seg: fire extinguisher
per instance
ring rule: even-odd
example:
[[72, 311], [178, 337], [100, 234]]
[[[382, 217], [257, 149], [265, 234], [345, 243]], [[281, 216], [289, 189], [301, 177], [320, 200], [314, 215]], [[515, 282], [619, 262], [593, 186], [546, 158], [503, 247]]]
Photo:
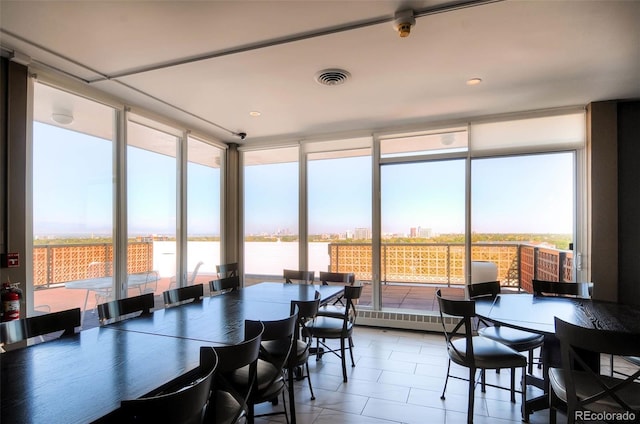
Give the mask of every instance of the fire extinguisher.
[[3, 322], [8, 321], [16, 320], [20, 318], [20, 301], [22, 297], [22, 291], [19, 289], [17, 284], [4, 283], [1, 290], [2, 310], [2, 315], [0, 320]]

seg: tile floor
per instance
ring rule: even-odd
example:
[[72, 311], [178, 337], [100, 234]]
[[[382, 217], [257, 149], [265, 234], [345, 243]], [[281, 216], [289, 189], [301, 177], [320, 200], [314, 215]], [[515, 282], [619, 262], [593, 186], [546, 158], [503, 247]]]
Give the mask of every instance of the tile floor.
[[[316, 400], [311, 401], [306, 379], [295, 383], [297, 422], [301, 424], [311, 424], [364, 423], [369, 424], [402, 423], [420, 424], [433, 423], [466, 423], [467, 397], [467, 382], [449, 379], [446, 400], [439, 400], [446, 374], [447, 358], [443, 335], [436, 333], [431, 333], [357, 326], [354, 335], [356, 368], [348, 366], [349, 382], [343, 383], [339, 357], [327, 354], [317, 363], [313, 357], [309, 363]], [[488, 423], [504, 424], [521, 422], [520, 402], [510, 403], [508, 391], [487, 387], [486, 393], [481, 393], [478, 386], [475, 398], [474, 422], [479, 424]], [[498, 374], [489, 370], [486, 381], [509, 386], [510, 372], [505, 370]], [[533, 413], [530, 417], [530, 423], [549, 423], [548, 410]], [[283, 415], [256, 419], [257, 424], [285, 422]], [[256, 414], [280, 408], [268, 403], [256, 406]], [[466, 369], [452, 365], [453, 371], [464, 377]], [[566, 422], [564, 414], [558, 414], [558, 423], [562, 424]]]

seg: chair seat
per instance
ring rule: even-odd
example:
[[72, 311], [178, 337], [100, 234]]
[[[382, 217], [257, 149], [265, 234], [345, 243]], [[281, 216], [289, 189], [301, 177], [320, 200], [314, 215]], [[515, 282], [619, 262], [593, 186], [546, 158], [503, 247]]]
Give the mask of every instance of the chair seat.
[[478, 330], [478, 334], [483, 337], [502, 343], [519, 352], [526, 351], [536, 348], [542, 345], [544, 341], [544, 336], [539, 334], [519, 330], [502, 326], [491, 326]]
[[[477, 368], [495, 369], [504, 368], [508, 368], [525, 367], [527, 363], [526, 357], [515, 350], [499, 342], [478, 336], [472, 338], [473, 348], [473, 359]], [[453, 347], [457, 350], [451, 348], [447, 349], [450, 357], [458, 365], [469, 366], [469, 361], [466, 356], [466, 339], [459, 339], [452, 342]]]
[[[602, 389], [587, 372], [579, 371], [574, 371], [577, 397], [580, 400], [602, 391]], [[616, 392], [619, 397], [636, 411], [640, 409], [640, 383], [635, 382], [627, 386]], [[566, 387], [563, 369], [551, 368], [549, 371], [549, 376], [550, 384], [555, 394], [563, 401], [567, 401]], [[594, 410], [597, 408], [597, 412], [622, 412], [623, 410], [617, 402], [610, 397], [605, 397], [587, 405], [587, 409]], [[614, 384], [619, 383], [624, 380], [604, 375], [600, 375], [600, 379], [610, 387]]]
[[[321, 316], [318, 315], [314, 322], [309, 322], [305, 327], [312, 332], [313, 336], [319, 338], [341, 338], [343, 334], [344, 320], [340, 318]], [[347, 323], [347, 336], [351, 335], [353, 328], [352, 323]]]
[[235, 422], [234, 419], [237, 412], [240, 407], [240, 404], [229, 392], [218, 390], [212, 394], [215, 414], [214, 422], [217, 424], [228, 424]]
[[320, 307], [318, 311], [318, 316], [325, 316], [337, 318], [341, 319], [344, 317], [345, 311], [344, 306], [338, 305], [325, 305]]
[[[257, 361], [256, 384], [253, 389], [262, 392], [272, 382], [274, 377], [280, 372], [274, 365], [266, 361], [260, 359]], [[239, 391], [244, 391], [248, 377], [249, 366], [246, 366], [233, 372], [233, 373], [229, 380], [234, 387], [243, 389]]]

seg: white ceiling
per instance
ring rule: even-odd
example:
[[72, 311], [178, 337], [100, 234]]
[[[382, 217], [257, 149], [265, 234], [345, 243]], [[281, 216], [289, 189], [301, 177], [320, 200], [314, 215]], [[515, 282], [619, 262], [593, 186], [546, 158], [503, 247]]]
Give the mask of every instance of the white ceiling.
[[[226, 142], [240, 142], [234, 133], [247, 132], [247, 142], [310, 137], [334, 132], [367, 130], [511, 112], [578, 105], [600, 100], [640, 98], [640, 1], [593, 0], [589, 1], [497, 1], [433, 14], [432, 8], [453, 3], [439, 0], [409, 1], [378, 0], [324, 1], [0, 1], [0, 41], [5, 54], [17, 51], [30, 57], [34, 64], [59, 69], [131, 104], [174, 118], [190, 128], [213, 135]], [[343, 68], [353, 76], [343, 85], [328, 87], [314, 82], [315, 73], [326, 68]], [[393, 27], [394, 12], [411, 8], [418, 16], [409, 38], [399, 38]], [[466, 86], [465, 80], [475, 77], [483, 78], [479, 86]], [[260, 117], [248, 116], [254, 110], [262, 112]]]

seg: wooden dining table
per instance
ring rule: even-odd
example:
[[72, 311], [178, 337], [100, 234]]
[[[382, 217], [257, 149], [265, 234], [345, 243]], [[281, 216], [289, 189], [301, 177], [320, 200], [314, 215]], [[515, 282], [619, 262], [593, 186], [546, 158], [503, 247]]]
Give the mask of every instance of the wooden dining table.
[[[111, 324], [81, 331], [76, 334], [4, 353], [0, 356], [1, 378], [1, 422], [34, 424], [57, 422], [71, 423], [116, 422], [121, 400], [138, 398], [152, 393], [160, 387], [183, 376], [199, 366], [199, 346], [220, 346], [238, 343], [244, 339], [244, 319], [265, 320], [282, 319], [290, 315], [290, 300], [311, 300], [317, 289], [321, 294], [321, 301], [326, 302], [343, 292], [343, 286], [294, 285], [279, 283], [261, 283], [233, 292], [205, 298], [201, 301], [158, 310], [150, 314], [115, 322]], [[289, 398], [293, 402], [293, 389]], [[292, 411], [292, 423], [296, 414]]]
[[[570, 298], [550, 296], [538, 296], [523, 294], [500, 294], [495, 299], [481, 298], [475, 301], [476, 315], [495, 324], [544, 335], [545, 339], [542, 349], [542, 377], [527, 375], [527, 383], [543, 390], [543, 395], [527, 400], [527, 413], [548, 408], [548, 394], [549, 390], [548, 369], [552, 367], [562, 367], [559, 342], [555, 335], [555, 316], [567, 322], [584, 327], [640, 334], [640, 308], [630, 305], [579, 298]], [[594, 369], [600, 370], [600, 354], [584, 352], [584, 360]]]

